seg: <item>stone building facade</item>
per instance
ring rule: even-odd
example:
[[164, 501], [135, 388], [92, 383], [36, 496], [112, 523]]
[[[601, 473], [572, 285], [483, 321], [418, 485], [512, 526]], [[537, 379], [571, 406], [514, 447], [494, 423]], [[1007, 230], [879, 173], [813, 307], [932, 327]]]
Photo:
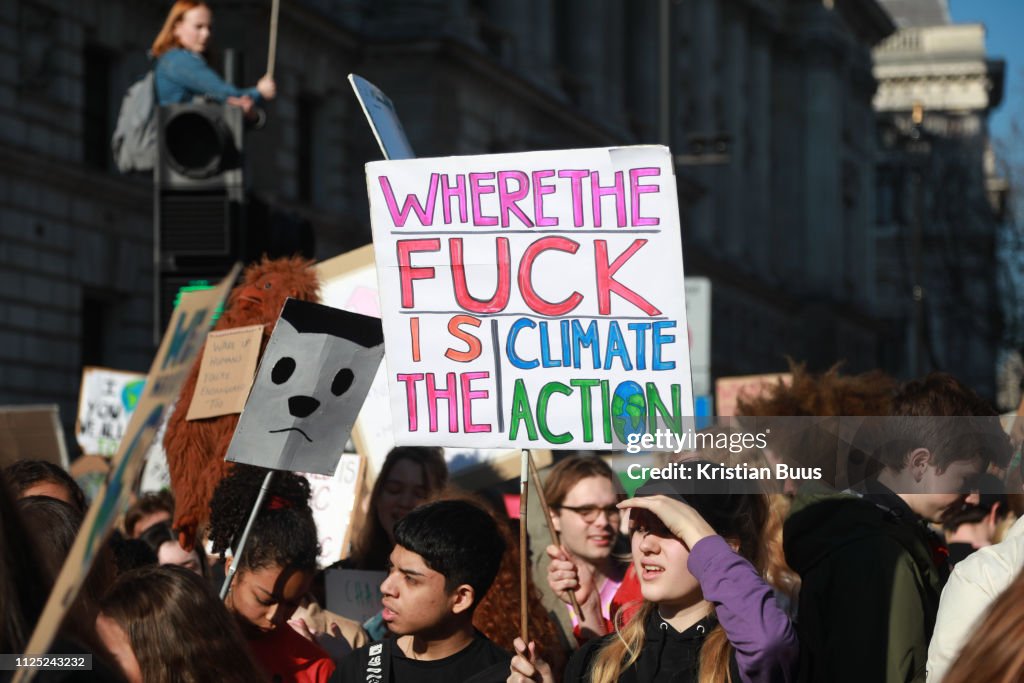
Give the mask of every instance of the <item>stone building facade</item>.
[[[871, 48], [894, 29], [877, 0], [688, 0], [684, 2], [585, 0], [307, 0], [282, 3], [276, 76], [279, 91], [267, 127], [247, 138], [248, 184], [267, 202], [305, 217], [315, 228], [317, 257], [326, 258], [370, 240], [362, 166], [380, 156], [345, 76], [357, 72], [390, 94], [419, 156], [665, 142], [675, 151], [687, 274], [709, 276], [713, 283], [713, 374], [720, 375], [780, 370], [786, 354], [821, 368], [844, 358], [852, 371], [876, 366], [879, 334], [873, 233], [875, 145]], [[144, 371], [152, 354], [152, 190], [147, 178], [121, 177], [109, 168], [109, 139], [122, 93], [146, 68], [145, 52], [170, 3], [142, 0], [17, 0], [0, 4], [0, 376], [0, 403], [59, 402], [66, 424], [72, 420], [81, 367], [90, 363]], [[243, 82], [254, 83], [264, 69], [270, 3], [253, 0], [215, 1], [215, 50], [232, 46], [244, 55]]]
[[875, 75], [879, 82], [874, 104], [878, 113], [879, 163], [875, 236], [877, 267], [878, 314], [887, 324], [881, 361], [886, 370], [901, 375], [918, 375], [931, 370], [946, 370], [992, 398], [995, 394], [995, 371], [1001, 333], [996, 251], [1005, 189], [995, 174], [987, 123], [988, 115], [1002, 100], [1005, 64], [987, 55], [982, 24], [951, 24], [944, 1], [899, 2], [892, 8], [902, 28], [875, 50]]

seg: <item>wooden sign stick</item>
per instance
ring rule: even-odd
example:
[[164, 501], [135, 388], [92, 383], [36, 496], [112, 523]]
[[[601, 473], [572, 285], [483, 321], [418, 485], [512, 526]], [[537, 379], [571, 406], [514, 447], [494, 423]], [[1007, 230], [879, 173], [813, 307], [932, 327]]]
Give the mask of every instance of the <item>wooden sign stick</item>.
[[269, 43], [268, 47], [267, 74], [272, 80], [274, 76], [278, 31], [278, 23], [280, 0], [272, 0]]
[[519, 519], [520, 527], [520, 599], [521, 603], [520, 618], [520, 634], [523, 642], [528, 644], [528, 605], [527, 574], [529, 565], [528, 560], [527, 527], [527, 506], [529, 465], [531, 461], [529, 449], [522, 449], [520, 485], [520, 515]]
[[[531, 477], [547, 526], [550, 536], [552, 545], [560, 547], [560, 537], [554, 526], [552, 519], [551, 511], [546, 499], [537, 469], [531, 454], [529, 457], [529, 465]], [[580, 607], [573, 590], [567, 591], [572, 606], [580, 623], [584, 623], [584, 615]]]

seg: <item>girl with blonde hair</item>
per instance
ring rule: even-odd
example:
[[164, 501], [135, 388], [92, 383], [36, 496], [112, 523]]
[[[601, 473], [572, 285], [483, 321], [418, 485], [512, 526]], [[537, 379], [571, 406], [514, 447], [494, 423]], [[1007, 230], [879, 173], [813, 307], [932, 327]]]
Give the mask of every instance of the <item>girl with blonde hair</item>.
[[[620, 610], [615, 633], [588, 642], [570, 659], [564, 679], [568, 683], [720, 683], [768, 683], [794, 680], [798, 646], [794, 629], [773, 598], [772, 589], [763, 578], [766, 554], [762, 537], [768, 513], [764, 494], [731, 493], [726, 482], [701, 481], [699, 492], [694, 480], [658, 480], [641, 487], [635, 498], [620, 503], [622, 509], [630, 509], [631, 545], [634, 564], [644, 601], [623, 624]], [[547, 666], [518, 638], [508, 682], [554, 681]]]

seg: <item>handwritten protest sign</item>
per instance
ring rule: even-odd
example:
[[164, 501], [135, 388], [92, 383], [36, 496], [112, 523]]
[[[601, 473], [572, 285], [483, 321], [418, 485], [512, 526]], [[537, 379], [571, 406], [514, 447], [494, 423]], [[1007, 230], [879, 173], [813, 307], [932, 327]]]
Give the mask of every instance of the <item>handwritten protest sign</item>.
[[141, 394], [145, 378], [143, 374], [98, 367], [84, 367], [82, 376], [79, 403], [75, 430], [76, 440], [84, 455], [98, 455], [109, 457], [115, 454]]
[[[317, 273], [321, 283], [321, 302], [335, 308], [380, 318], [381, 314], [377, 290], [378, 286], [372, 245], [367, 245], [318, 264]], [[351, 437], [357, 451], [367, 457], [371, 475], [379, 472], [387, 453], [395, 444], [391, 431], [390, 402], [388, 398], [385, 366], [383, 362], [379, 367], [366, 398], [351, 432]]]
[[252, 325], [209, 333], [201, 362], [198, 381], [186, 419], [191, 420], [240, 413], [244, 407], [258, 362], [263, 329], [263, 325]]
[[387, 576], [386, 572], [343, 569], [334, 569], [325, 573], [325, 586], [327, 594], [327, 609], [335, 613], [362, 623], [382, 610], [380, 585]]
[[367, 179], [387, 349], [388, 382], [397, 443], [454, 446], [614, 449], [633, 436], [658, 427], [682, 431], [683, 418], [694, 414], [685, 323], [684, 282], [676, 190], [670, 151], [663, 147], [631, 147], [378, 162], [367, 164]]
[[320, 545], [320, 553], [318, 557], [318, 567], [323, 568], [331, 565], [347, 556], [351, 523], [363, 479], [363, 467], [364, 460], [359, 454], [347, 453], [342, 455], [337, 470], [333, 476], [307, 473], [303, 475], [310, 482], [311, 494], [310, 499], [315, 523], [317, 527]]
[[[221, 306], [242, 267], [237, 264], [228, 275], [215, 289], [185, 293], [172, 316], [146, 379], [143, 392], [113, 461], [113, 468], [108, 481], [93, 500], [60, 572], [31, 638], [24, 651], [25, 655], [43, 655], [50, 646], [64, 616], [76, 597], [116, 519], [126, 508], [146, 453], [169, 406], [175, 401], [210, 328], [214, 312]], [[23, 668], [15, 674], [14, 683], [31, 680], [35, 671]]]

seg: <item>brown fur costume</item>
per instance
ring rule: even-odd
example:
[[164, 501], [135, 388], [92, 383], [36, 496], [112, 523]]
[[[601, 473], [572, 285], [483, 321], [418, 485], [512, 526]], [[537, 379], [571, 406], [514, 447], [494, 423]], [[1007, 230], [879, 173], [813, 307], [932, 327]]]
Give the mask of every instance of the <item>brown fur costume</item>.
[[[179, 530], [181, 545], [191, 549], [198, 531], [208, 521], [210, 500], [217, 484], [226, 474], [231, 466], [224, 458], [239, 418], [237, 414], [187, 421], [186, 417], [196, 388], [202, 356], [201, 351], [181, 391], [179, 400], [168, 422], [164, 443], [172, 486], [176, 499], [174, 527]], [[224, 312], [214, 329], [220, 330], [257, 324], [264, 324], [261, 355], [266, 346], [287, 297], [319, 303], [319, 284], [312, 261], [295, 257], [271, 260], [265, 259], [246, 268], [242, 282], [231, 291]]]

